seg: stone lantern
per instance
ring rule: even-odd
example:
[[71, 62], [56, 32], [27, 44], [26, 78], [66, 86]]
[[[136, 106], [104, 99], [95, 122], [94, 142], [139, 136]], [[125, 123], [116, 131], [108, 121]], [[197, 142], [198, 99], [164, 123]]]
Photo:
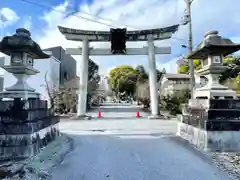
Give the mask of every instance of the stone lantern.
[[[17, 79], [17, 83], [0, 93], [1, 100], [0, 105], [0, 161], [13, 161], [21, 159], [25, 159], [33, 156], [40, 152], [41, 148], [42, 148], [59, 136], [59, 128], [58, 130], [59, 117], [53, 113], [52, 109], [48, 109], [47, 102], [46, 100], [41, 100], [38, 93], [26, 83], [26, 79], [30, 76], [40, 72], [33, 67], [35, 59], [44, 59], [50, 57], [42, 51], [38, 44], [31, 39], [29, 30], [24, 29], [17, 29], [15, 34], [12, 36], [5, 36], [0, 43], [0, 52], [2, 52], [10, 57], [10, 64], [8, 65], [0, 66], [8, 72], [13, 74]], [[9, 79], [5, 79], [6, 82]]]
[[197, 46], [198, 47], [185, 58], [190, 59], [201, 59], [202, 68], [196, 72], [208, 79], [207, 84], [202, 87], [197, 88], [194, 94], [194, 98], [190, 100], [187, 108], [187, 112], [179, 117], [179, 124], [177, 134], [195, 145], [199, 148], [209, 151], [240, 151], [240, 143], [239, 145], [240, 137], [240, 100], [236, 98], [236, 92], [220, 84], [218, 79], [220, 74], [227, 68], [222, 65], [223, 57], [240, 50], [240, 44], [235, 44], [229, 39], [220, 37], [217, 31], [211, 31], [206, 33], [202, 42]]
[[207, 99], [223, 97], [234, 98], [236, 97], [236, 92], [232, 90], [225, 86], [219, 84], [219, 76], [227, 67], [222, 65], [222, 61], [224, 56], [231, 54], [235, 52], [240, 48], [240, 44], [235, 44], [230, 40], [219, 36], [217, 31], [211, 31], [206, 33], [203, 40], [192, 53], [187, 56], [188, 59], [200, 59], [202, 68], [196, 72], [200, 75], [204, 76], [208, 79], [208, 83], [204, 86], [196, 89], [194, 94], [194, 98], [201, 99]]
[[10, 56], [10, 64], [1, 66], [4, 69], [8, 72], [13, 74], [17, 79], [16, 83], [10, 87], [6, 88], [4, 92], [0, 93], [0, 98], [25, 98], [23, 99], [32, 98], [39, 98], [39, 93], [35, 92], [35, 89], [34, 89], [28, 85], [27, 80], [30, 76], [37, 74], [39, 71], [33, 67], [34, 63], [34, 60], [38, 59], [42, 59], [49, 58], [49, 55], [45, 54], [41, 49], [39, 45], [31, 39], [31, 35], [29, 31], [25, 29], [21, 28], [16, 30], [16, 34], [12, 36], [8, 36], [4, 37], [0, 43], [0, 52]]

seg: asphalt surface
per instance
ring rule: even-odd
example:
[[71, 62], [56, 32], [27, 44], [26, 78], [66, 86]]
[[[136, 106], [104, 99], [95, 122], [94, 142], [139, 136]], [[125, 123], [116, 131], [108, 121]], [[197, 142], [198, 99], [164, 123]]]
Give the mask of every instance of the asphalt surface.
[[126, 115], [124, 120], [114, 120], [115, 112], [108, 111], [112, 105], [109, 105], [107, 112], [112, 119], [102, 119], [78, 121], [66, 121], [61, 122], [60, 127], [61, 131], [68, 134], [74, 141], [74, 150], [66, 156], [64, 161], [52, 170], [52, 180], [230, 180], [227, 175], [219, 170], [203, 155], [174, 135], [177, 127], [177, 122], [174, 120], [149, 120], [146, 118], [139, 119], [131, 117], [127, 119], [128, 116], [135, 111], [124, 113], [126, 106], [118, 106], [118, 112]]

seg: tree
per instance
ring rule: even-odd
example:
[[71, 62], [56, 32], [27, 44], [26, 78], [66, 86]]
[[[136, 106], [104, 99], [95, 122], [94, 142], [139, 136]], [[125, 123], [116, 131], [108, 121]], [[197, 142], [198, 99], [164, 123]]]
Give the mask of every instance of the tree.
[[148, 81], [144, 82], [138, 82], [136, 90], [136, 98], [139, 105], [140, 103], [144, 105], [144, 108], [149, 108], [150, 106], [150, 96], [149, 85]]
[[240, 57], [228, 56], [226, 57], [225, 57], [223, 61], [223, 65], [226, 66], [226, 70], [220, 75], [220, 82], [222, 82], [222, 83], [231, 78], [236, 78], [238, 75], [240, 71]]
[[135, 69], [138, 75], [138, 81], [145, 82], [148, 78], [148, 74], [146, 72], [144, 67], [140, 65], [135, 68]]
[[58, 97], [58, 101], [57, 108], [58, 112], [63, 113], [76, 112], [77, 99], [77, 95], [73, 89], [67, 88], [65, 89], [64, 89], [60, 91], [59, 91], [58, 95], [57, 99]]
[[45, 86], [48, 96], [50, 103], [50, 111], [53, 115], [55, 113], [56, 107], [56, 99], [58, 95], [58, 92], [55, 86], [51, 86], [48, 80], [47, 79], [48, 72], [46, 72], [44, 78], [45, 82]]
[[95, 79], [97, 77], [98, 73], [99, 67], [95, 62], [90, 59], [89, 61], [88, 68], [88, 80]]
[[99, 87], [100, 75], [98, 73], [99, 67], [94, 61], [90, 60], [89, 59], [88, 72], [88, 85], [87, 92], [88, 90], [87, 95], [87, 105], [86, 103], [87, 108], [90, 108], [91, 106], [92, 100], [94, 95], [95, 96], [96, 96], [95, 92], [98, 88]]
[[127, 94], [125, 95], [130, 95], [134, 94], [136, 86], [136, 83], [138, 78], [138, 74], [136, 70], [130, 66], [124, 65], [122, 65], [111, 70], [109, 74], [109, 81], [110, 87], [113, 91], [117, 93], [117, 94], [125, 92]]
[[166, 71], [164, 67], [162, 70], [160, 70], [156, 69], [157, 82], [159, 82], [161, 78], [163, 75], [164, 73], [165, 75]]
[[[138, 82], [143, 82], [148, 81], [148, 75], [144, 67], [140, 65], [138, 66], [137, 66], [135, 70], [137, 71], [138, 75]], [[158, 81], [161, 79], [162, 75], [166, 73], [166, 71], [164, 67], [162, 70], [160, 70], [156, 69], [157, 82]]]
[[[180, 64], [178, 69], [177, 72], [181, 74], [185, 74], [189, 73], [189, 68], [188, 61], [183, 62], [185, 63]], [[194, 68], [196, 70], [202, 69], [201, 68], [201, 61], [199, 60], [193, 60]]]
[[52, 88], [47, 80], [47, 72], [45, 75], [45, 85], [50, 103], [50, 112], [53, 113], [65, 113], [72, 112], [76, 111], [77, 100], [77, 96], [75, 92], [76, 91], [69, 88], [67, 88], [60, 90], [56, 89], [55, 85], [54, 87], [53, 85]]

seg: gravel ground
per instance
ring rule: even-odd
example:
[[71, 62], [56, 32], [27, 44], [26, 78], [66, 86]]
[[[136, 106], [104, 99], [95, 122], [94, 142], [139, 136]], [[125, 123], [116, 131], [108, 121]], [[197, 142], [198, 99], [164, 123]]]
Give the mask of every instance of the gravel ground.
[[72, 140], [67, 136], [65, 135], [61, 135], [61, 136], [44, 148], [42, 150], [39, 154], [33, 157], [21, 162], [15, 163], [10, 167], [7, 169], [11, 169], [12, 171], [16, 171], [17, 169], [18, 173], [15, 176], [6, 178], [3, 180], [38, 180], [51, 179], [51, 170], [57, 165], [62, 162], [62, 161], [67, 154], [69, 152], [72, 150], [73, 146]]
[[219, 168], [223, 171], [226, 172], [232, 177], [239, 180], [240, 178], [240, 153], [232, 153], [234, 152], [228, 153], [224, 152], [224, 153], [215, 152], [213, 153], [207, 153], [207, 155], [211, 157], [213, 161], [216, 165]]
[[197, 149], [192, 145], [188, 143], [188, 141], [182, 139], [182, 141], [183, 141], [190, 146], [200, 153], [204, 155], [212, 164], [222, 171], [228, 174], [231, 179], [234, 180], [240, 180], [240, 153], [238, 152], [207, 152]]

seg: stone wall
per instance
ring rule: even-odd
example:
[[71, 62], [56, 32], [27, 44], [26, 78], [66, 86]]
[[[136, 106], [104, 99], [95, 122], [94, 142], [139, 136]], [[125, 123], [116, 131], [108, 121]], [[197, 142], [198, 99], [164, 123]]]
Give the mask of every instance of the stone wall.
[[189, 108], [183, 117], [182, 122], [197, 128], [203, 129], [209, 131], [239, 131], [240, 129], [240, 100], [232, 99], [206, 99], [204, 104], [209, 104], [208, 108], [201, 107], [200, 105]]
[[239, 152], [240, 150], [240, 132], [238, 131], [208, 131], [198, 128], [192, 126], [181, 122], [179, 122], [178, 125], [177, 135], [188, 141], [192, 144], [196, 146], [196, 147], [205, 151], [209, 151], [232, 152]]
[[11, 160], [15, 160], [24, 159], [36, 154], [40, 151], [40, 149], [56, 138], [59, 134], [58, 124], [59, 122], [59, 118], [51, 114], [47, 106], [47, 101], [36, 99], [30, 99], [26, 101], [23, 101], [19, 99], [15, 99], [11, 101], [0, 101], [0, 161]]
[[[200, 115], [204, 113], [199, 113], [200, 110], [195, 110], [191, 112], [193, 116], [187, 115], [178, 115], [178, 126], [177, 135], [188, 141], [192, 144], [196, 146], [196, 147], [205, 151], [216, 151], [227, 152], [231, 151], [238, 152], [240, 151], [240, 122], [236, 116], [239, 112], [231, 112], [227, 110], [227, 112], [223, 111], [215, 112], [211, 115], [212, 112], [208, 113], [204, 112], [205, 116]], [[216, 118], [216, 115], [221, 118]], [[214, 118], [215, 115], [215, 120]]]
[[198, 148], [204, 150], [208, 150], [207, 143], [207, 131], [200, 129], [184, 123], [180, 122], [178, 122], [178, 124], [177, 135], [188, 141], [193, 144]]

